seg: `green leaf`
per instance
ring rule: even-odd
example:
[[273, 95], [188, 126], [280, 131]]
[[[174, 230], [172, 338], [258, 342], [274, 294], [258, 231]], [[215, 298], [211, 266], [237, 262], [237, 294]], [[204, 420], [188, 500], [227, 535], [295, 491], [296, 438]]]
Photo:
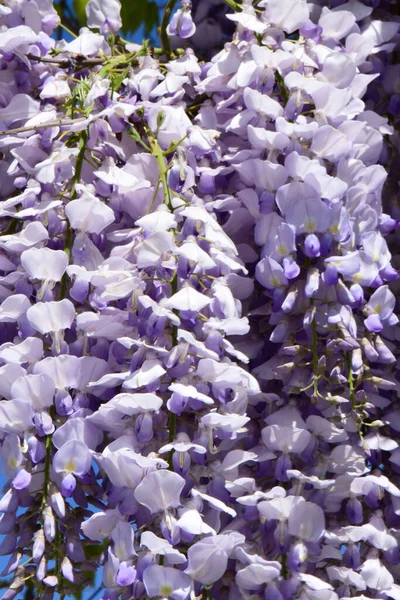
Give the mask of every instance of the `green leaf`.
[[114, 76], [112, 82], [112, 86], [115, 91], [118, 91], [121, 85], [123, 80], [127, 77], [131, 69], [131, 65], [128, 65], [123, 71], [123, 72], [119, 74]]
[[145, 31], [145, 35], [146, 37], [150, 36], [151, 32], [154, 28], [158, 26], [159, 22], [159, 10], [157, 4], [152, 1], [147, 3], [146, 8], [146, 15], [144, 23]]
[[133, 33], [138, 30], [143, 25], [145, 36], [149, 36], [154, 27], [158, 26], [159, 18], [159, 11], [156, 3], [152, 0], [148, 1], [140, 0], [121, 0], [121, 16], [123, 25], [121, 31], [125, 34]]
[[142, 0], [136, 1], [138, 0], [122, 0], [121, 5], [122, 33], [126, 34], [135, 32], [141, 25], [144, 21], [146, 8], [145, 5], [146, 3]]
[[87, 25], [86, 24], [86, 13], [85, 11], [88, 0], [73, 0], [73, 9], [77, 19], [79, 22], [81, 26]]
[[[154, 0], [121, 0], [122, 34], [131, 34], [137, 31], [140, 27], [144, 26], [144, 35], [147, 37], [151, 35], [152, 30], [158, 26], [159, 22], [159, 8]], [[81, 27], [86, 25], [86, 13], [85, 11], [88, 0], [72, 0], [72, 9]], [[56, 7], [60, 13], [59, 4]]]
[[98, 558], [104, 550], [106, 545], [104, 544], [88, 544], [84, 546], [85, 556], [88, 558]]

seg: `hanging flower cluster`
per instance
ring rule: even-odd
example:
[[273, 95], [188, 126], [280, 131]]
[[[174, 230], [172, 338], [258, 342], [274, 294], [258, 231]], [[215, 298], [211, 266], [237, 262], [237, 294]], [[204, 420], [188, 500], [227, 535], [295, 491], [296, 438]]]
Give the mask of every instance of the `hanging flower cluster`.
[[[69, 43], [50, 37], [60, 22], [50, 0], [5, 0], [0, 8], [0, 249], [0, 454], [3, 473], [8, 480], [0, 500], [0, 556], [11, 556], [1, 576], [8, 582], [4, 600], [19, 598], [26, 588], [37, 599], [76, 597], [102, 573], [102, 600], [164, 598], [175, 600], [277, 600], [400, 599], [400, 481], [398, 339], [395, 287], [398, 276], [389, 247], [398, 222], [383, 210], [382, 192], [389, 170], [392, 188], [397, 186], [394, 153], [388, 151], [394, 120], [383, 115], [377, 81], [385, 80], [387, 94], [399, 84], [390, 56], [398, 48], [400, 21], [391, 14], [391, 2], [310, 2], [303, 0], [228, 1], [220, 19], [221, 38], [233, 31], [230, 41], [207, 59], [212, 41], [196, 56], [207, 21], [207, 6], [196, 3], [197, 30], [188, 0], [169, 18], [175, 2], [168, 1], [161, 27], [162, 48], [131, 44], [116, 34], [121, 25], [119, 0], [89, 0], [86, 27]], [[389, 114], [396, 115], [396, 96], [391, 96]]]

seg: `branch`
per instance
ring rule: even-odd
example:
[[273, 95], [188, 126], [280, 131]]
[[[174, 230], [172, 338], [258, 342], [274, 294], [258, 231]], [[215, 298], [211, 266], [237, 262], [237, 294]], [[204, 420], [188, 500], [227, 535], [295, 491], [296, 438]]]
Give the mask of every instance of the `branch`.
[[101, 592], [102, 588], [103, 587], [98, 587], [100, 588], [96, 589], [88, 599], [89, 600], [95, 600], [96, 596]]
[[[53, 64], [62, 69], [68, 69], [73, 68], [77, 70], [99, 66], [108, 64], [114, 68], [137, 64], [137, 59], [141, 56], [145, 56], [149, 54], [153, 56], [159, 56], [166, 53], [165, 48], [148, 47], [144, 42], [141, 49], [136, 52], [121, 54], [115, 56], [97, 57], [88, 57], [78, 54], [72, 56], [61, 58], [50, 56], [37, 56], [29, 53], [25, 56], [30, 60], [43, 63]], [[181, 49], [177, 49], [175, 53], [179, 56], [185, 52]], [[169, 44], [168, 35], [166, 37]]]
[[82, 68], [88, 68], [104, 64], [108, 58], [102, 58], [98, 57], [90, 58], [80, 55], [78, 55], [74, 58], [70, 57], [66, 58], [46, 57], [35, 56], [31, 54], [27, 54], [27, 58], [34, 61], [45, 63], [49, 63], [57, 65], [61, 68], [69, 68], [72, 64], [76, 63], [77, 67]]
[[160, 34], [161, 44], [164, 51], [168, 58], [172, 55], [172, 51], [169, 37], [167, 33], [167, 28], [172, 10], [173, 10], [177, 0], [168, 0], [161, 20], [160, 29]]
[[71, 125], [85, 121], [87, 118], [83, 116], [82, 118], [72, 119], [68, 119], [62, 120], [61, 118], [47, 123], [42, 124], [38, 124], [30, 126], [24, 126], [17, 128], [5, 130], [0, 131], [0, 138], [9, 135], [15, 135], [21, 133], [54, 127], [61, 127]]

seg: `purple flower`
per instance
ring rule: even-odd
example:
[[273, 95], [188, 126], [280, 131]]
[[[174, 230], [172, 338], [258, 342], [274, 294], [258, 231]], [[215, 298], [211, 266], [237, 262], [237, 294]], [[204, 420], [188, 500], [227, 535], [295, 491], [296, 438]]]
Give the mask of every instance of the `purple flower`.
[[191, 581], [188, 576], [177, 569], [169, 567], [164, 567], [157, 565], [151, 565], [143, 572], [143, 581], [147, 593], [149, 597], [160, 596], [170, 598], [174, 600], [186, 600], [189, 594], [191, 586]]
[[254, 596], [272, 600], [397, 597], [400, 443], [400, 418], [396, 403], [398, 372], [396, 209], [397, 169], [398, 31], [391, 0], [372, 3], [332, 1], [330, 8], [307, 0], [265, 0], [233, 4], [232, 15], [223, 0], [195, 0], [192, 21], [190, 1], [184, 0], [161, 37], [161, 51], [151, 52], [114, 34], [122, 27], [119, 0], [90, 0], [86, 6], [87, 25], [71, 43], [49, 37], [58, 20], [49, 0], [0, 5], [1, 88], [0, 93], [0, 453], [6, 482], [0, 504], [1, 554], [12, 553], [2, 575], [11, 582], [4, 598], [16, 598], [28, 577], [35, 596], [65, 595], [85, 585], [84, 574], [102, 569], [103, 599], [160, 597], [181, 600], [207, 593], [216, 599]]
[[180, 38], [185, 39], [189, 38], [194, 35], [196, 30], [196, 26], [193, 21], [191, 14], [190, 9], [184, 7], [183, 9], [178, 9], [172, 18], [167, 28], [168, 35], [172, 36], [176, 36]]
[[147, 474], [135, 490], [135, 497], [138, 502], [146, 507], [153, 513], [168, 509], [173, 507], [177, 507], [181, 505], [180, 495], [185, 484], [185, 480], [179, 475], [166, 470], [160, 470]]
[[90, 0], [86, 6], [87, 25], [91, 28], [98, 28], [103, 35], [108, 35], [117, 31], [123, 25], [120, 16], [121, 3], [117, 0]]
[[365, 320], [365, 325], [369, 331], [378, 332], [382, 330], [385, 325], [395, 325], [398, 321], [397, 315], [392, 314], [395, 306], [395, 297], [389, 289], [387, 285], [380, 287], [377, 291], [373, 293], [365, 307], [365, 312], [368, 316]]

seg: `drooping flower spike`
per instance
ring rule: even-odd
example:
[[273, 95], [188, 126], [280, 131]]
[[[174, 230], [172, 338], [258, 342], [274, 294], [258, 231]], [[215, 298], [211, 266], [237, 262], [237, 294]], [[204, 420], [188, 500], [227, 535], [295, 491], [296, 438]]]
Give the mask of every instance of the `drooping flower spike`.
[[0, 8], [0, 48], [3, 86], [0, 110], [1, 181], [0, 190], [0, 454], [6, 483], [0, 502], [0, 555], [11, 555], [1, 577], [10, 581], [5, 600], [32, 593], [39, 599], [76, 595], [93, 584], [95, 572], [102, 570], [102, 599], [277, 599], [398, 598], [399, 477], [398, 330], [396, 234], [398, 214], [387, 199], [397, 194], [397, 67], [391, 63], [399, 47], [399, 23], [392, 0], [311, 2], [304, 0], [263, 0], [257, 3], [208, 1], [183, 2], [168, 19], [170, 1], [161, 26], [161, 50], [126, 43], [119, 36], [121, 3], [117, 0], [90, 0], [86, 6], [87, 26], [69, 43], [52, 39], [60, 18], [50, 2], [8, 1]]

